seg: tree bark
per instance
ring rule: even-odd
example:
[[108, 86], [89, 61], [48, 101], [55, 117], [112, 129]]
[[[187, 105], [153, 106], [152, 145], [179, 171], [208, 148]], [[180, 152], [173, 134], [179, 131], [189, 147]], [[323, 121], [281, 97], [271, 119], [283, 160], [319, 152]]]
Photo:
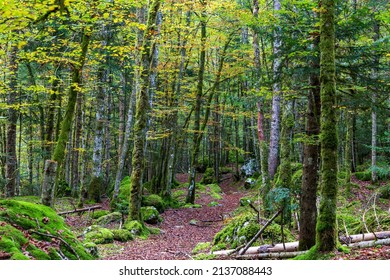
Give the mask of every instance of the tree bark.
[[[273, 179], [278, 167], [279, 145], [280, 121], [280, 113], [281, 91], [281, 71], [282, 67], [281, 60], [281, 47], [282, 43], [281, 36], [281, 28], [277, 27], [274, 33], [273, 53], [275, 57], [273, 65], [273, 91], [272, 104], [271, 121], [270, 144], [269, 148], [268, 169], [269, 176], [271, 180]], [[281, 4], [279, 0], [274, 0], [274, 11], [279, 12], [281, 8]]]
[[6, 180], [5, 193], [6, 197], [11, 197], [15, 196], [16, 190], [17, 168], [16, 140], [16, 129], [17, 125], [18, 113], [14, 106], [16, 105], [17, 99], [17, 74], [18, 70], [17, 53], [17, 46], [12, 46], [10, 51], [9, 58], [9, 69], [10, 73], [9, 86], [9, 91], [7, 99], [7, 105], [9, 106], [8, 113], [7, 133], [6, 142], [6, 167], [5, 174]]
[[337, 184], [337, 154], [338, 142], [336, 126], [336, 95], [335, 72], [335, 28], [334, 24], [335, 8], [335, 0], [323, 0], [320, 15], [320, 50], [321, 54], [320, 67], [321, 97], [321, 134], [320, 138], [321, 150], [321, 198], [319, 212], [316, 229], [316, 246], [320, 252], [328, 252], [333, 250], [336, 246], [336, 241], [337, 223], [336, 225], [337, 193], [338, 189]]
[[140, 71], [140, 88], [137, 92], [136, 97], [136, 110], [134, 130], [134, 145], [132, 161], [132, 166], [130, 200], [130, 206], [128, 220], [134, 220], [141, 221], [141, 215], [140, 211], [142, 191], [142, 175], [144, 163], [144, 150], [146, 138], [146, 128], [148, 120], [149, 102], [148, 89], [149, 85], [151, 61], [153, 54], [154, 47], [153, 42], [153, 36], [156, 30], [156, 20], [160, 4], [160, 0], [153, 0], [149, 9], [148, 18], [142, 47]]
[[[303, 167], [302, 182], [300, 200], [300, 218], [299, 222], [300, 226], [299, 243], [299, 251], [308, 250], [315, 244], [317, 213], [317, 208], [316, 204], [318, 180], [319, 162], [319, 148], [318, 139], [320, 131], [320, 83], [319, 74], [316, 69], [319, 69], [320, 65], [318, 56], [314, 56], [310, 66], [311, 66], [312, 72], [309, 78], [310, 89], [308, 93], [308, 101], [306, 119], [306, 135], [308, 140], [304, 144], [304, 152]], [[319, 40], [316, 38], [312, 47], [312, 51], [317, 52]]]

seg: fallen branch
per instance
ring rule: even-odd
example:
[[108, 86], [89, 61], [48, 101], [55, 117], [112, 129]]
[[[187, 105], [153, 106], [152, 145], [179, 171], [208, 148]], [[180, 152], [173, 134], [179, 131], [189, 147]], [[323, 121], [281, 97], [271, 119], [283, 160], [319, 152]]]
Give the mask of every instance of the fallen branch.
[[66, 245], [77, 258], [79, 261], [80, 259], [80, 258], [76, 251], [75, 251], [73, 247], [72, 247], [62, 238], [61, 237], [50, 234], [43, 233], [36, 231], [31, 230], [28, 232], [33, 233], [47, 237], [48, 237], [60, 240], [64, 245]]
[[239, 255], [234, 258], [239, 259], [274, 259], [291, 258], [307, 253], [307, 251], [299, 251], [295, 252], [286, 252], [270, 253], [250, 254], [243, 255]]
[[346, 244], [355, 243], [363, 241], [367, 241], [379, 239], [386, 239], [390, 238], [390, 231], [381, 231], [383, 232], [378, 232], [362, 234], [352, 235], [345, 237], [341, 237], [340, 240]]
[[256, 240], [264, 231], [272, 222], [282, 211], [282, 209], [281, 209], [276, 213], [275, 213], [273, 217], [264, 225], [262, 229], [260, 229], [258, 233], [252, 238], [245, 247], [244, 249], [239, 252], [239, 255], [243, 255], [247, 250]]
[[386, 238], [388, 239], [373, 240], [369, 241], [365, 241], [354, 243], [349, 244], [348, 247], [357, 248], [363, 248], [374, 247], [378, 245], [390, 245], [390, 238]]
[[60, 215], [64, 215], [74, 213], [85, 212], [89, 211], [88, 212], [96, 209], [100, 209], [103, 207], [99, 205], [95, 205], [97, 206], [86, 207], [88, 208], [75, 209], [75, 210], [60, 212], [56, 214]]

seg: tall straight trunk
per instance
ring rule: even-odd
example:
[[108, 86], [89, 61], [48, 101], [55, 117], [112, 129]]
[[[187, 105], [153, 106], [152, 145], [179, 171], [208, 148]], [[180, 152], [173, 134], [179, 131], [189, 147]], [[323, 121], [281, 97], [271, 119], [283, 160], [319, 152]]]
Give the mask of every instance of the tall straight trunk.
[[[112, 203], [116, 204], [119, 193], [120, 183], [122, 179], [122, 175], [129, 147], [129, 141], [132, 128], [135, 108], [136, 98], [136, 94], [140, 87], [140, 71], [135, 71], [132, 90], [129, 98], [129, 102], [126, 123], [124, 132], [122, 145], [120, 149], [120, 153], [119, 157], [117, 170], [115, 180], [114, 190], [113, 195], [113, 199]], [[140, 28], [137, 33], [137, 39], [135, 45], [136, 49], [140, 49], [143, 43], [144, 35]], [[142, 6], [141, 8], [137, 9], [137, 18], [139, 23], [145, 23], [145, 10]], [[135, 65], [141, 65], [140, 56], [136, 56], [136, 60]]]
[[321, 52], [320, 67], [321, 101], [321, 133], [320, 137], [321, 151], [321, 198], [319, 212], [316, 229], [316, 243], [317, 249], [321, 252], [328, 252], [336, 248], [337, 236], [336, 211], [337, 193], [338, 189], [337, 184], [337, 155], [338, 141], [336, 125], [336, 94], [335, 71], [335, 26], [334, 22], [335, 12], [335, 0], [323, 0], [320, 12], [320, 54]]
[[[105, 193], [106, 189], [110, 184], [111, 180], [110, 172], [111, 174], [111, 160], [110, 162], [111, 156], [111, 144], [112, 146], [111, 139], [111, 121], [112, 105], [112, 101], [111, 90], [109, 90], [106, 95], [106, 110], [105, 115], [106, 113], [105, 130], [104, 149], [105, 153], [104, 157], [105, 165], [104, 164], [105, 169], [105, 173], [103, 181], [104, 186], [106, 186], [106, 188], [103, 188], [103, 193], [104, 191]], [[109, 75], [108, 82], [108, 84], [111, 85], [113, 84]]]
[[72, 181], [71, 183], [72, 189], [71, 193], [72, 197], [77, 197], [80, 192], [80, 169], [79, 165], [80, 155], [80, 150], [82, 143], [81, 144], [82, 138], [82, 129], [83, 125], [82, 121], [83, 101], [83, 96], [78, 94], [77, 101], [76, 115], [75, 122], [74, 143], [72, 153], [73, 153], [72, 170]]
[[83, 34], [81, 44], [81, 53], [77, 64], [73, 67], [71, 85], [68, 94], [68, 103], [66, 109], [65, 115], [61, 123], [61, 128], [51, 162], [56, 162], [56, 168], [52, 168], [53, 164], [47, 163], [45, 164], [46, 170], [44, 176], [54, 176], [57, 178], [45, 178], [43, 184], [42, 189], [44, 189], [51, 193], [51, 198], [49, 199], [42, 197], [42, 201], [45, 205], [52, 206], [54, 201], [54, 197], [58, 177], [65, 155], [65, 150], [72, 124], [79, 88], [81, 88], [82, 72], [89, 45], [90, 35], [86, 34]]
[[[270, 179], [273, 179], [278, 167], [279, 144], [280, 124], [280, 113], [281, 91], [281, 47], [282, 43], [281, 36], [281, 28], [278, 26], [274, 32], [273, 53], [275, 57], [273, 65], [273, 88], [272, 107], [271, 120], [270, 143], [269, 150], [268, 167], [268, 171]], [[281, 9], [281, 5], [280, 0], [274, 0], [274, 11], [278, 13]]]
[[[377, 99], [377, 92], [374, 91], [372, 94], [372, 105], [371, 120], [372, 124], [371, 139], [371, 179], [372, 183], [376, 183], [378, 179], [377, 174], [377, 111], [376, 107]], [[376, 19], [374, 22], [374, 35], [373, 39], [375, 43], [375, 41], [379, 40], [380, 34], [379, 35], [380, 28], [379, 23]], [[379, 64], [379, 58], [376, 54], [374, 57], [374, 64], [375, 66], [372, 75], [374, 82], [377, 78], [378, 74], [376, 69]]]
[[145, 30], [142, 47], [141, 60], [140, 70], [140, 87], [136, 94], [136, 109], [134, 129], [134, 145], [132, 159], [132, 167], [130, 193], [130, 203], [128, 220], [134, 220], [141, 221], [141, 215], [140, 211], [142, 191], [142, 177], [144, 158], [144, 151], [146, 139], [146, 132], [145, 130], [148, 122], [149, 98], [148, 90], [151, 68], [151, 61], [154, 49], [153, 39], [153, 35], [156, 31], [156, 20], [160, 5], [160, 0], [155, 0], [151, 2], [149, 10], [146, 28]]
[[9, 92], [7, 98], [7, 105], [9, 106], [8, 113], [7, 133], [6, 142], [6, 167], [5, 174], [6, 180], [5, 193], [6, 197], [14, 197], [16, 192], [17, 166], [16, 141], [16, 131], [17, 125], [18, 113], [14, 106], [16, 105], [18, 92], [17, 91], [17, 74], [18, 70], [17, 53], [17, 47], [13, 46], [10, 51], [9, 58], [9, 69], [10, 73], [9, 88]]
[[201, 39], [199, 64], [197, 90], [196, 95], [194, 114], [194, 124], [193, 129], [194, 131], [193, 144], [191, 156], [190, 170], [188, 191], [186, 199], [186, 203], [194, 203], [195, 201], [196, 173], [196, 168], [198, 164], [198, 157], [199, 153], [200, 143], [202, 136], [200, 133], [200, 116], [201, 106], [203, 91], [203, 84], [205, 68], [206, 54], [206, 15], [205, 6], [204, 6], [200, 17]]
[[[319, 57], [314, 55], [314, 57], [310, 64], [312, 71], [309, 78], [310, 89], [308, 93], [308, 101], [306, 119], [306, 135], [309, 140], [304, 143], [304, 149], [302, 182], [300, 200], [300, 218], [299, 222], [300, 226], [299, 241], [299, 250], [307, 250], [315, 245], [317, 210], [316, 202], [318, 181], [319, 159], [319, 148], [318, 139], [320, 131], [320, 111], [321, 107], [320, 100], [320, 85], [319, 72], [315, 71], [320, 68]], [[318, 47], [319, 41], [315, 40], [312, 49], [314, 52], [318, 53]]]

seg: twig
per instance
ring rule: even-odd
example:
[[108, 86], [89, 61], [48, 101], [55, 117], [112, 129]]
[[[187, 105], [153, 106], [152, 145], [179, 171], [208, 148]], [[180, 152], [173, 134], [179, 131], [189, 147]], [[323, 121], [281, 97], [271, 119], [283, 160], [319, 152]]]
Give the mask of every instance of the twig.
[[98, 205], [94, 206], [85, 208], [77, 209], [71, 211], [67, 211], [56, 213], [59, 215], [64, 215], [74, 213], [80, 212], [84, 212], [93, 210], [102, 208], [102, 206]]
[[76, 251], [62, 238], [61, 237], [50, 234], [42, 233], [37, 231], [31, 230], [29, 231], [32, 233], [33, 233], [44, 236], [57, 239], [59, 240], [68, 247], [77, 258], [79, 261], [80, 259], [80, 258]]

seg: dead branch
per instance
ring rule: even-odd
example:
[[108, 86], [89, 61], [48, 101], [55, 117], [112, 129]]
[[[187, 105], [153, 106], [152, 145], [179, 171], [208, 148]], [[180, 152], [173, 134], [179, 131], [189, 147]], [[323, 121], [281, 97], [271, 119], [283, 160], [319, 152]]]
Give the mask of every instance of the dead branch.
[[269, 253], [251, 254], [243, 255], [239, 255], [234, 258], [239, 259], [274, 259], [291, 258], [307, 253], [307, 251], [299, 251], [295, 252], [287, 252]]
[[273, 217], [264, 225], [262, 229], [260, 229], [258, 233], [250, 240], [243, 250], [239, 252], [239, 255], [243, 255], [247, 250], [264, 231], [272, 222], [282, 211], [284, 209], [280, 209], [277, 213], [275, 213]]
[[48, 234], [32, 230], [31, 230], [28, 232], [37, 234], [39, 235], [56, 239], [60, 240], [64, 245], [68, 247], [71, 251], [77, 258], [79, 261], [80, 259], [80, 258], [76, 251], [75, 251], [73, 247], [72, 247], [62, 238], [61, 237], [50, 234]]
[[359, 248], [363, 248], [374, 247], [378, 245], [390, 245], [390, 238], [386, 238], [388, 239], [381, 239], [377, 240], [365, 241], [354, 243], [349, 244], [348, 247]]
[[92, 211], [96, 209], [100, 209], [103, 207], [99, 205], [95, 205], [97, 206], [93, 206], [85, 208], [77, 209], [69, 211], [67, 211], [56, 213], [59, 215], [63, 215], [75, 213], [82, 212]]

